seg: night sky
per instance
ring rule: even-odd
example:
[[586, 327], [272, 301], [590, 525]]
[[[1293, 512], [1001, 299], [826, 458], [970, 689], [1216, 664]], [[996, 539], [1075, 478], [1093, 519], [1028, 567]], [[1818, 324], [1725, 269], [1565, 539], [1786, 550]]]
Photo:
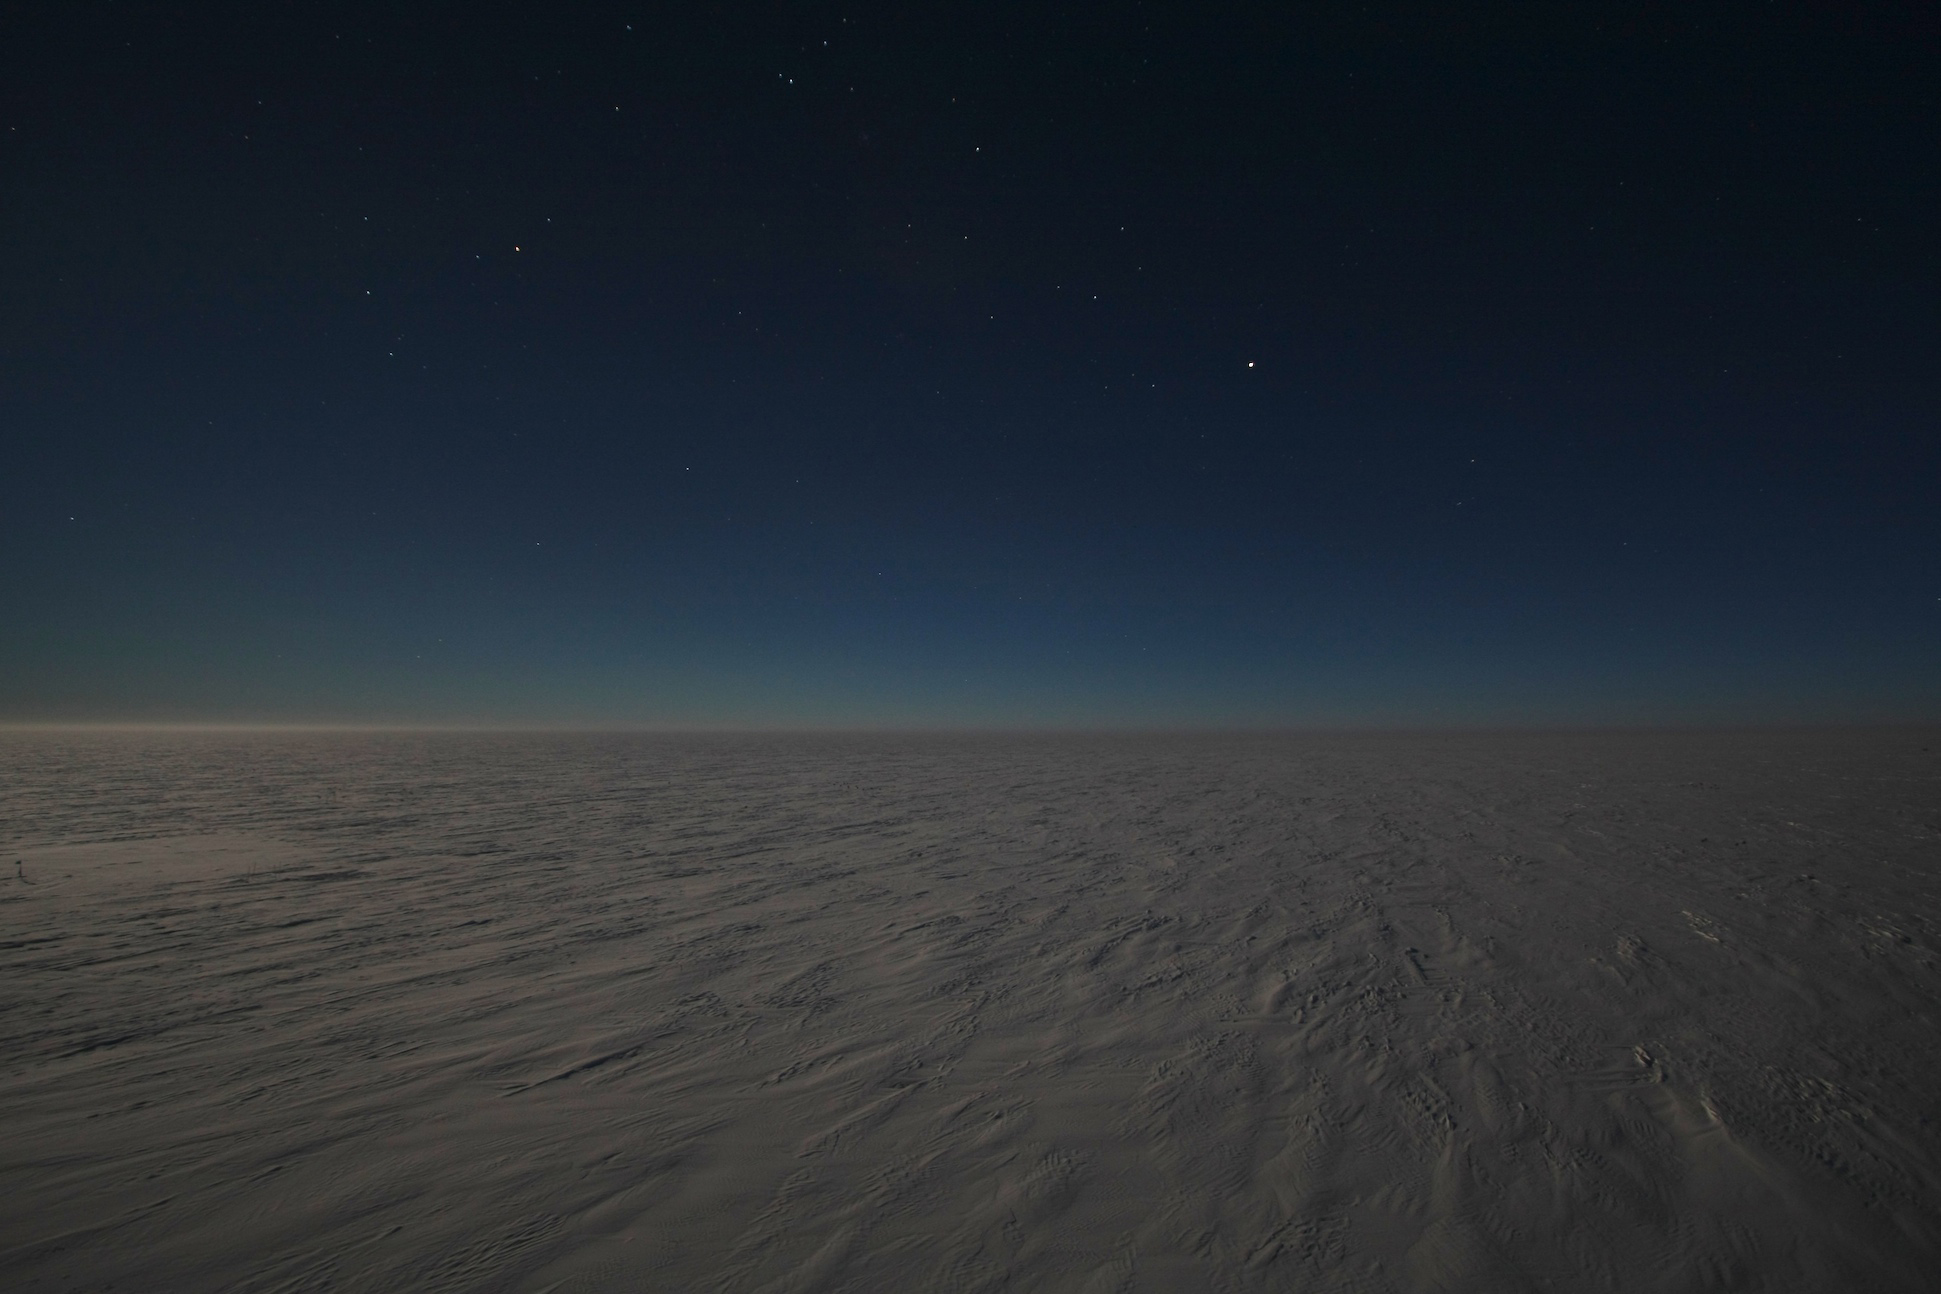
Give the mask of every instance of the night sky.
[[1931, 4], [1532, 4], [698, 5], [14, 4], [0, 20], [0, 719], [698, 725], [1253, 726], [1905, 721], [1941, 716], [1941, 11]]

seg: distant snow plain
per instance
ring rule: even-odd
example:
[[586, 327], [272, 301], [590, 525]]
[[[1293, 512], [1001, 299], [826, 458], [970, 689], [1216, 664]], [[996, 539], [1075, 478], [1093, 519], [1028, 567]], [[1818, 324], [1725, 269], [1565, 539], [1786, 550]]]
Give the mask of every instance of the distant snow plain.
[[1941, 732], [1868, 731], [1224, 736], [717, 735], [11, 731], [0, 749], [0, 1286], [16, 1291], [1171, 1290], [1924, 1290], [1941, 1282]]

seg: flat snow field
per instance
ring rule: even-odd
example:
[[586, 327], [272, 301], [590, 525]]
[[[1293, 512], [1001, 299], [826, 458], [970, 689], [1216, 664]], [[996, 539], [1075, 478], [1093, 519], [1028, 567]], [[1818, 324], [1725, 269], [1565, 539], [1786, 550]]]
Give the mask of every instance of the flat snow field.
[[1941, 1286], [1941, 731], [1203, 737], [713, 736], [18, 731], [0, 736], [0, 1285], [9, 1291], [878, 1290], [1931, 1290]]

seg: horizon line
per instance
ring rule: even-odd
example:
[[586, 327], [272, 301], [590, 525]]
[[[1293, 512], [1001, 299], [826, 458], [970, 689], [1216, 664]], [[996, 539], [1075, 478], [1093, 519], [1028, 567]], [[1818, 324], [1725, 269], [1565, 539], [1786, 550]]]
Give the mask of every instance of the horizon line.
[[71, 720], [0, 720], [0, 734], [68, 732], [398, 734], [722, 736], [902, 735], [1085, 736], [1196, 736], [1508, 734], [1873, 730], [1915, 730], [1941, 727], [1941, 720], [1931, 719], [1794, 719], [1709, 721], [1638, 721], [1366, 722], [1251, 724], [1045, 724], [1007, 723], [869, 724], [599, 723], [549, 720], [541, 721]]

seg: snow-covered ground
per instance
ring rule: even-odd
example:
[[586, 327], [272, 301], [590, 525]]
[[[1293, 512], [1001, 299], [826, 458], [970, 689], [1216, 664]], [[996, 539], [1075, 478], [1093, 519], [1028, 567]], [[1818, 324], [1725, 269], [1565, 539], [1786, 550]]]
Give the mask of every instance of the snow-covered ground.
[[1221, 737], [705, 736], [12, 731], [0, 744], [0, 1284], [11, 1290], [1482, 1290], [1931, 1290], [1941, 1269], [1941, 732]]

